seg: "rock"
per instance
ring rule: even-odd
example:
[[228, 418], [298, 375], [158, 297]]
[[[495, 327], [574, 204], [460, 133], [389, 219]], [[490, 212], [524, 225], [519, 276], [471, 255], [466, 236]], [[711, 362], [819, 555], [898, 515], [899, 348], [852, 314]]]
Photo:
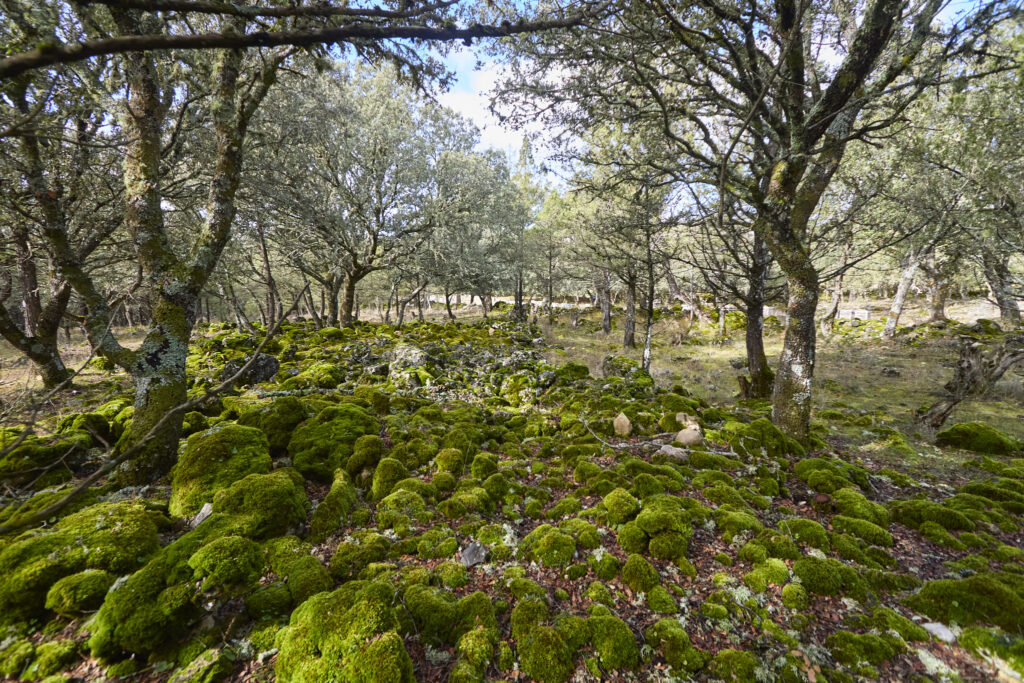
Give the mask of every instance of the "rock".
[[203, 652], [198, 657], [185, 667], [177, 671], [170, 679], [170, 683], [192, 683], [200, 681], [204, 683], [218, 683], [226, 679], [230, 674], [234, 664], [220, 649], [211, 649]]
[[614, 420], [613, 425], [615, 434], [619, 436], [626, 437], [630, 435], [631, 431], [631, 423], [628, 417], [624, 413], [620, 412]]
[[465, 567], [469, 568], [486, 561], [488, 553], [487, 549], [481, 542], [474, 542], [463, 548], [460, 554], [460, 560]]
[[211, 503], [207, 502], [202, 507], [192, 520], [191, 519], [190, 525], [193, 529], [196, 528], [212, 514], [212, 507]]
[[945, 625], [938, 622], [927, 622], [920, 625], [925, 629], [925, 630], [936, 638], [947, 643], [952, 643], [956, 641], [956, 635]]
[[892, 367], [883, 367], [880, 373], [884, 376], [893, 377], [898, 377], [902, 375], [899, 369]]
[[703, 436], [699, 427], [695, 425], [690, 425], [679, 431], [674, 439], [687, 447], [691, 447], [701, 444], [703, 440]]
[[390, 371], [395, 371], [422, 366], [428, 362], [428, 355], [423, 349], [407, 344], [398, 344], [389, 352], [390, 362]]
[[[273, 356], [259, 352], [256, 358], [236, 382], [237, 386], [253, 385], [273, 379], [280, 369], [280, 362]], [[225, 364], [219, 375], [219, 379], [223, 381], [235, 375], [247, 363], [249, 359], [229, 361]]]
[[658, 451], [658, 454], [661, 454], [678, 461], [683, 461], [688, 460], [689, 454], [687, 450], [666, 444], [662, 446]]
[[694, 416], [686, 413], [680, 412], [675, 415], [676, 421], [685, 427], [697, 427], [699, 430], [699, 420]]
[[739, 370], [747, 368], [747, 362], [746, 358], [742, 357], [734, 357], [729, 359], [729, 363], [732, 368]]

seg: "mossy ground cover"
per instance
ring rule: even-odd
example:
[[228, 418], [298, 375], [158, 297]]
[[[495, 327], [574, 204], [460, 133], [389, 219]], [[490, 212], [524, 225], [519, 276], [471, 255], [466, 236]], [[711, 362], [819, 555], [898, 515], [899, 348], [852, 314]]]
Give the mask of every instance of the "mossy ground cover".
[[[764, 403], [723, 400], [673, 377], [648, 375], [602, 340], [600, 363], [576, 352], [540, 330], [496, 320], [478, 323], [410, 324], [401, 330], [375, 325], [317, 332], [304, 324], [286, 325], [278, 346], [282, 368], [274, 380], [223, 398], [182, 442], [180, 464], [163, 486], [123, 492], [99, 487], [59, 521], [1, 539], [0, 676], [33, 680], [64, 673], [88, 679], [201, 681], [604, 680], [852, 680], [926, 677], [951, 672], [965, 680], [985, 680], [1002, 667], [1019, 666], [1024, 603], [1024, 461], [1020, 452], [985, 454], [931, 445], [893, 416], [829, 398], [820, 408], [810, 449], [784, 439], [767, 421]], [[202, 329], [190, 359], [198, 387], [211, 380], [244, 340], [230, 328]], [[64, 424], [70, 432], [124, 430], [118, 392], [106, 391]], [[682, 415], [701, 423], [706, 439], [697, 449], [667, 449]], [[964, 642], [940, 643], [920, 626], [927, 622], [943, 623]], [[484, 560], [467, 568], [460, 560], [475, 543], [485, 550]], [[630, 436], [616, 436], [611, 422], [621, 413], [630, 421]], [[211, 514], [196, 525], [195, 516], [208, 502]], [[55, 494], [43, 489], [36, 507]]]

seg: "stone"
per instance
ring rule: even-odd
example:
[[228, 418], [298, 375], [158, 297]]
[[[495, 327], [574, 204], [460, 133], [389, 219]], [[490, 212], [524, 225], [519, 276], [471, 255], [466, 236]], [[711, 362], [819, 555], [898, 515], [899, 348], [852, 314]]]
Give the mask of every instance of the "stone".
[[[237, 386], [253, 385], [273, 379], [277, 374], [280, 368], [280, 362], [273, 356], [259, 352], [256, 358], [236, 382]], [[250, 359], [228, 361], [218, 376], [223, 381], [235, 375]]]
[[191, 519], [190, 525], [193, 529], [197, 527], [211, 515], [213, 511], [211, 503], [207, 502], [202, 507], [192, 520]]
[[629, 419], [625, 414], [620, 412], [614, 420], [613, 424], [614, 430], [616, 435], [624, 437], [629, 436], [631, 432], [631, 423]]
[[883, 367], [881, 370], [881, 375], [889, 377], [900, 377], [901, 373], [899, 369], [892, 367]]
[[701, 444], [703, 440], [703, 436], [699, 427], [695, 425], [691, 425], [679, 431], [674, 440], [681, 443], [685, 446], [690, 447]]
[[684, 461], [688, 459], [689, 455], [688, 451], [685, 449], [666, 444], [662, 446], [658, 451], [658, 454], [661, 454], [678, 461]]
[[744, 357], [734, 357], [729, 359], [729, 363], [732, 368], [739, 370], [747, 368], [747, 359]]
[[463, 548], [460, 554], [460, 559], [463, 565], [468, 568], [485, 562], [488, 554], [487, 548], [481, 542], [474, 542]]
[[926, 630], [926, 631], [939, 640], [948, 643], [952, 643], [956, 641], [956, 635], [944, 624], [937, 622], [927, 622], [920, 625]]
[[685, 427], [699, 427], [699, 422], [697, 417], [683, 412], [679, 412], [674, 416], [677, 422]]

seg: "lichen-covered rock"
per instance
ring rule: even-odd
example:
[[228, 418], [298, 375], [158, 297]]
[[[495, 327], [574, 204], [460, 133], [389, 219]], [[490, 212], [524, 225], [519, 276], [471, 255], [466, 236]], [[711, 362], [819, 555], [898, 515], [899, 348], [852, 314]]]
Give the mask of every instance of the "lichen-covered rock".
[[295, 429], [288, 445], [288, 453], [292, 460], [293, 466], [306, 476], [325, 482], [331, 481], [334, 471], [339, 467], [345, 467], [352, 475], [353, 469], [348, 464], [358, 437], [378, 434], [380, 427], [379, 421], [360, 407], [352, 404], [343, 404], [326, 408], [318, 414]]
[[367, 683], [412, 683], [414, 679], [411, 660], [398, 633], [399, 623], [393, 606], [394, 592], [387, 584], [353, 581], [332, 592], [315, 595], [293, 612], [288, 626], [281, 630], [275, 641], [279, 653], [275, 663], [275, 672], [280, 683], [332, 683], [336, 681], [358, 680]]
[[1009, 455], [1024, 448], [1024, 444], [989, 425], [978, 422], [967, 422], [954, 425], [936, 435], [936, 444], [943, 447], [956, 448], [981, 453], [997, 455]]
[[270, 471], [271, 463], [268, 441], [263, 432], [258, 429], [223, 422], [209, 430], [191, 435], [171, 474], [171, 495], [169, 507], [171, 514], [180, 517], [193, 515], [201, 509], [204, 503], [212, 502], [215, 493], [249, 474], [261, 474]]

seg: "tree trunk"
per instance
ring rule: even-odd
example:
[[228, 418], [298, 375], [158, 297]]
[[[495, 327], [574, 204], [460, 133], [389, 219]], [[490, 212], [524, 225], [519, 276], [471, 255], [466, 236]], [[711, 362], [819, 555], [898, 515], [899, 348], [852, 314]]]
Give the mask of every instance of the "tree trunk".
[[344, 276], [341, 295], [340, 314], [340, 327], [350, 327], [353, 323], [353, 313], [355, 304], [356, 288], [358, 281], [358, 276], [349, 273]]
[[635, 279], [631, 279], [626, 282], [625, 303], [625, 314], [623, 344], [624, 348], [635, 348], [636, 297], [636, 284]]
[[[831, 299], [829, 307], [825, 315], [822, 319], [820, 325], [823, 336], [827, 338], [832, 334], [836, 317], [843, 298], [843, 283], [845, 271], [841, 269], [834, 280]], [[845, 269], [848, 263], [850, 250], [852, 244], [849, 240], [844, 244], [842, 260], [842, 267]]]
[[886, 323], [881, 336], [886, 339], [894, 338], [900, 316], [905, 305], [906, 299], [920, 263], [920, 256], [917, 250], [912, 248], [905, 256], [902, 264], [902, 268], [896, 291], [891, 303]]
[[930, 249], [921, 267], [928, 277], [928, 283], [926, 288], [929, 311], [929, 316], [926, 322], [931, 323], [943, 322], [947, 320], [944, 312], [949, 282], [947, 277], [936, 264], [936, 258], [935, 249]]
[[1003, 326], [1008, 329], [1015, 329], [1021, 325], [1021, 316], [1019, 306], [1013, 291], [1013, 279], [1008, 267], [1008, 257], [986, 251], [983, 255], [983, 261], [985, 272], [985, 277], [1000, 310], [1000, 319]]
[[747, 398], [765, 399], [771, 396], [774, 376], [770, 368], [764, 351], [763, 334], [763, 317], [767, 279], [772, 263], [771, 255], [762, 239], [755, 235], [753, 243], [753, 266], [749, 276], [748, 287], [745, 300], [746, 312], [745, 341], [747, 357], [747, 366], [750, 377], [747, 392]]
[[596, 286], [597, 296], [602, 315], [601, 329], [603, 334], [608, 335], [611, 331], [611, 286], [610, 273], [606, 268], [600, 272]]
[[812, 385], [815, 361], [816, 327], [814, 318], [818, 301], [818, 283], [817, 274], [809, 260], [802, 271], [787, 275], [788, 289], [787, 317], [783, 350], [780, 359], [773, 390], [773, 422], [786, 434], [805, 444], [808, 439], [810, 418]]
[[654, 264], [651, 240], [651, 231], [649, 227], [645, 230], [646, 244], [646, 271], [647, 280], [646, 303], [646, 324], [644, 346], [642, 358], [642, 367], [645, 371], [650, 372], [652, 357], [652, 344], [653, 328], [655, 281]]
[[257, 232], [260, 246], [262, 263], [264, 272], [264, 278], [267, 289], [266, 299], [267, 315], [267, 320], [266, 322], [268, 329], [276, 323], [277, 319], [277, 315], [280, 305], [276, 285], [269, 258], [269, 253], [262, 224], [257, 223]]
[[444, 300], [446, 312], [449, 319], [453, 321], [456, 319], [451, 307], [451, 294], [447, 286], [444, 290]]
[[514, 290], [514, 300], [513, 309], [511, 315], [512, 320], [519, 322], [525, 322], [527, 318], [527, 314], [525, 310], [524, 301], [524, 279], [522, 271], [518, 270], [516, 276], [516, 280]]

